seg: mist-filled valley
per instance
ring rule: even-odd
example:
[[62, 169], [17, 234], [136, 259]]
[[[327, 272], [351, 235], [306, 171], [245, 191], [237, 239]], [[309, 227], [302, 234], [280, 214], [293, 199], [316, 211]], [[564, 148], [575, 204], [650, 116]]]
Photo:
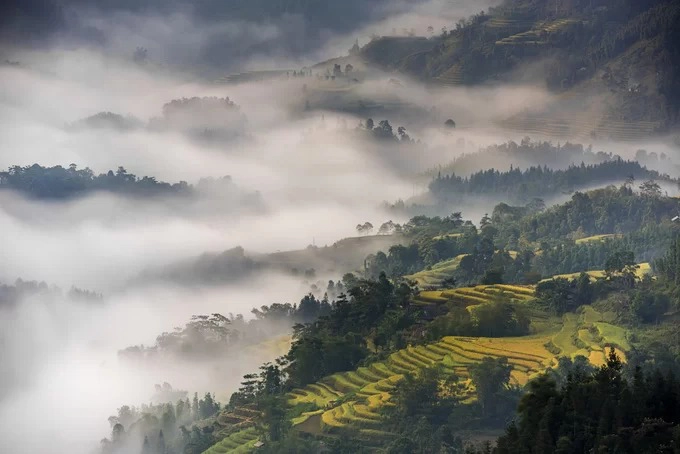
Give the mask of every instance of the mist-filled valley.
[[[672, 333], [678, 315], [680, 191], [680, 90], [677, 80], [680, 10], [673, 0], [634, 2], [549, 0], [346, 2], [125, 2], [54, 0], [43, 2], [9, 2], [0, 13], [0, 453], [111, 454], [187, 454], [239, 452], [531, 453], [527, 440], [540, 439], [542, 452], [658, 452], [680, 446], [678, 410], [656, 408], [660, 390], [679, 391], [680, 347]], [[585, 395], [604, 388], [590, 410], [566, 405], [576, 387]], [[628, 399], [647, 402], [626, 420]], [[534, 422], [527, 409], [543, 415]]]

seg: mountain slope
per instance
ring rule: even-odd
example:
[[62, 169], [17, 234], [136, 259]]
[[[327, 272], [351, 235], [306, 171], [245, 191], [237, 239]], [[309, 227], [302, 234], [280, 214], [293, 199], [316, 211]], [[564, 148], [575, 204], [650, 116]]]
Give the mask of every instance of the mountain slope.
[[[508, 128], [529, 129], [541, 117], [545, 122], [573, 124], [577, 120], [584, 135], [619, 136], [624, 139], [663, 130], [677, 123], [680, 109], [680, 5], [675, 1], [649, 0], [645, 1], [583, 0], [565, 1], [507, 0], [503, 5], [460, 22], [455, 29], [431, 40], [431, 49], [418, 52], [389, 50], [390, 55], [406, 55], [388, 62], [375, 58], [373, 48], [399, 47], [399, 42], [382, 38], [364, 47], [361, 54], [365, 59], [436, 84], [449, 85], [472, 85], [521, 79], [544, 83], [551, 91], [565, 94], [555, 104], [540, 112], [529, 113], [525, 118], [509, 119]], [[548, 130], [553, 127], [545, 123], [534, 132], [560, 132]], [[569, 107], [566, 114], [559, 114], [566, 103]], [[531, 75], [526, 68], [531, 63]]]

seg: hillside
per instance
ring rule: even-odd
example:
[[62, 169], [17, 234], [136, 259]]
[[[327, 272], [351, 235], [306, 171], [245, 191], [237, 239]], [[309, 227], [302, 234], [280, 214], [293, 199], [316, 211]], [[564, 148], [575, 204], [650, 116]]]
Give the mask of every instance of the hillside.
[[[369, 446], [377, 447], [384, 441], [394, 440], [397, 435], [385, 429], [383, 410], [395, 404], [390, 401], [396, 385], [408, 374], [416, 374], [427, 368], [441, 366], [447, 375], [459, 377], [458, 394], [463, 401], [469, 403], [477, 399], [474, 382], [470, 376], [470, 368], [488, 358], [500, 359], [505, 358], [511, 367], [510, 382], [516, 386], [524, 386], [531, 379], [550, 368], [557, 367], [562, 356], [573, 360], [580, 355], [597, 367], [606, 363], [606, 349], [611, 346], [623, 359], [630, 348], [625, 331], [611, 322], [612, 315], [599, 312], [591, 306], [584, 306], [576, 313], [568, 313], [561, 317], [547, 317], [539, 311], [532, 312], [532, 333], [525, 336], [500, 338], [447, 336], [438, 341], [406, 347], [391, 354], [384, 360], [367, 364], [352, 371], [333, 374], [303, 388], [294, 389], [287, 394], [287, 403], [290, 408], [300, 408], [305, 410], [292, 420], [293, 430], [320, 439], [349, 435]], [[530, 306], [534, 298], [533, 287], [497, 285], [460, 289], [421, 293], [415, 300], [428, 304], [453, 304], [471, 311], [498, 298]], [[210, 454], [230, 452], [251, 452], [259, 435], [253, 427], [242, 428], [242, 419], [231, 419], [225, 414], [217, 419], [233, 420], [236, 431], [206, 452]], [[248, 410], [236, 409], [242, 414]]]
[[[475, 226], [458, 211], [444, 217], [417, 216], [399, 226], [399, 235], [364, 236], [342, 240], [330, 247], [274, 254], [280, 266], [309, 265], [327, 255], [338, 263], [369, 253], [356, 273], [342, 276], [342, 291], [320, 300], [308, 294], [296, 305], [274, 305], [254, 312], [256, 319], [220, 318], [233, 336], [267, 330], [268, 319], [286, 322], [293, 334], [250, 349], [247, 354], [282, 355], [244, 376], [239, 389], [217, 406], [209, 393], [186, 414], [187, 402], [175, 404], [175, 413], [183, 416], [186, 431], [176, 431], [172, 442], [188, 453], [302, 452], [374, 452], [427, 453], [440, 451], [443, 446], [460, 446], [456, 454], [465, 452], [464, 443], [477, 444], [503, 438], [503, 430], [534, 396], [535, 388], [564, 392], [566, 383], [652, 383], [665, 373], [680, 371], [676, 330], [680, 276], [680, 228], [671, 218], [677, 214], [678, 200], [665, 195], [652, 179], [635, 186], [633, 175], [621, 185], [574, 194], [569, 202], [547, 208], [536, 200], [522, 207], [499, 204]], [[150, 445], [160, 446], [159, 423], [152, 421], [136, 430], [149, 434]], [[528, 182], [519, 172], [517, 179], [497, 176], [505, 193]], [[578, 400], [597, 401], [599, 394], [591, 389]], [[166, 406], [152, 409], [159, 416], [171, 411]], [[660, 414], [651, 407], [646, 414]], [[664, 438], [651, 437], [655, 444]]]
[[[620, 140], [633, 140], [677, 125], [680, 105], [680, 7], [677, 2], [660, 0], [646, 1], [558, 1], [506, 0], [502, 5], [458, 23], [454, 29], [430, 40], [432, 49], [415, 49], [412, 43], [402, 43], [386, 37], [369, 44], [362, 51], [363, 58], [382, 67], [400, 71], [437, 85], [476, 85], [484, 83], [497, 84], [516, 80], [540, 83], [559, 96], [546, 108], [505, 119], [500, 126], [538, 135], [577, 138], [612, 138]], [[380, 58], [375, 57], [375, 49], [381, 49]], [[395, 57], [386, 62], [386, 54]]]

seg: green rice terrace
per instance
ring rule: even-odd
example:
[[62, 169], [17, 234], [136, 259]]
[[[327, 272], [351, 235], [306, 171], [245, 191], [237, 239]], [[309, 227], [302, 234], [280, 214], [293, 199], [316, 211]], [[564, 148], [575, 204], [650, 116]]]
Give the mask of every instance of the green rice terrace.
[[440, 262], [434, 265], [429, 269], [424, 270], [409, 276], [404, 276], [408, 279], [416, 281], [419, 286], [425, 288], [432, 286], [442, 286], [445, 280], [453, 276], [454, 272], [459, 266], [462, 259], [467, 254], [462, 254], [452, 259]]
[[[605, 363], [605, 347], [614, 347], [621, 357], [625, 358], [625, 350], [630, 348], [623, 329], [612, 324], [608, 314], [601, 314], [588, 305], [578, 314], [570, 314], [535, 325], [542, 327], [541, 331], [522, 337], [497, 338], [445, 337], [439, 341], [423, 345], [409, 346], [390, 355], [386, 360], [366, 365], [355, 370], [331, 375], [318, 382], [289, 392], [289, 405], [314, 405], [318, 409], [304, 413], [294, 421], [295, 427], [302, 431], [316, 435], [340, 433], [348, 428], [359, 432], [359, 436], [367, 440], [390, 437], [389, 433], [381, 431], [380, 408], [390, 404], [390, 393], [406, 373], [415, 373], [424, 368], [441, 365], [444, 370], [459, 377], [463, 385], [463, 400], [469, 402], [475, 399], [474, 387], [469, 379], [468, 367], [486, 357], [498, 358], [505, 357], [512, 367], [511, 384], [524, 385], [533, 377], [556, 364], [560, 356], [584, 356], [597, 366]], [[441, 292], [440, 296], [426, 294], [427, 298], [436, 298], [455, 304], [481, 303], [501, 292], [512, 295], [516, 301], [529, 301], [532, 297], [529, 288], [508, 286], [481, 286], [466, 290], [460, 289]]]
[[[569, 313], [561, 317], [549, 316], [537, 311], [531, 311], [532, 331], [528, 336], [500, 338], [447, 336], [438, 341], [421, 345], [411, 345], [388, 356], [385, 360], [371, 363], [350, 371], [333, 374], [288, 394], [289, 406], [307, 410], [291, 420], [295, 430], [317, 437], [334, 436], [350, 429], [369, 445], [374, 441], [389, 439], [393, 435], [382, 430], [381, 408], [390, 405], [391, 392], [406, 373], [416, 373], [426, 367], [441, 366], [444, 371], [459, 377], [463, 402], [471, 402], [476, 399], [474, 386], [471, 382], [468, 367], [486, 357], [506, 358], [512, 367], [511, 385], [521, 386], [548, 368], [556, 365], [560, 356], [574, 357], [582, 355], [595, 365], [604, 364], [606, 347], [613, 347], [622, 358], [630, 347], [624, 329], [612, 324], [613, 315], [599, 312], [586, 305], [577, 313]], [[415, 304], [441, 304], [461, 306], [472, 312], [477, 307], [500, 299], [529, 306], [534, 299], [534, 287], [497, 284], [419, 293]], [[225, 425], [224, 439], [205, 453], [247, 452], [252, 449], [258, 438], [251, 419], [253, 410], [238, 409], [219, 416], [219, 421]]]
[[[614, 324], [615, 314], [599, 312], [591, 306], [582, 306], [577, 313], [568, 313], [560, 317], [548, 315], [534, 306], [534, 286], [495, 284], [435, 291], [422, 291], [415, 297], [414, 303], [420, 305], [442, 305], [464, 307], [474, 316], [475, 308], [500, 300], [525, 306], [531, 320], [531, 332], [527, 336], [502, 338], [445, 336], [438, 341], [419, 345], [410, 345], [389, 355], [386, 359], [361, 366], [354, 370], [332, 374], [316, 382], [288, 393], [287, 398], [292, 412], [299, 415], [290, 420], [294, 429], [307, 436], [320, 437], [334, 437], [349, 430], [368, 446], [391, 439], [394, 435], [385, 431], [380, 408], [392, 405], [390, 401], [392, 391], [405, 374], [416, 373], [425, 368], [440, 366], [446, 372], [459, 378], [461, 398], [464, 403], [476, 400], [474, 385], [470, 379], [469, 366], [478, 363], [485, 357], [506, 358], [512, 369], [510, 383], [515, 386], [521, 386], [549, 368], [557, 366], [559, 357], [585, 356], [594, 366], [605, 364], [607, 348], [612, 348], [625, 360], [625, 354], [631, 347], [625, 330]], [[223, 411], [218, 417], [222, 440], [207, 450], [205, 454], [241, 453], [254, 451], [259, 438], [255, 420], [258, 412], [252, 408], [243, 407], [230, 411]]]
[[[645, 262], [637, 264], [637, 269], [636, 267], [635, 273], [638, 278], [641, 278], [648, 274], [652, 271], [650, 263]], [[591, 280], [592, 281], [605, 278], [606, 274], [604, 270], [592, 270], [590, 271], [586, 271], [585, 273], [590, 276]], [[572, 273], [566, 274], [556, 275], [544, 280], [557, 279], [561, 278], [570, 280], [578, 278], [581, 273]]]
[[[531, 29], [527, 31], [521, 32], [499, 40], [494, 43], [498, 46], [517, 45], [548, 45], [548, 37], [552, 34], [558, 33], [580, 22], [572, 19], [561, 19], [555, 21], [547, 22], [543, 22], [533, 25]], [[496, 22], [492, 26], [498, 28], [500, 23]]]

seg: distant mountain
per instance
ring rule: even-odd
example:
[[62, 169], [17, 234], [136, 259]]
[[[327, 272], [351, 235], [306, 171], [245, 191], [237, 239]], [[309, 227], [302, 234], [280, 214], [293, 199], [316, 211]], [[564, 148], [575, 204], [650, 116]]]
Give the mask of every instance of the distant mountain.
[[[522, 79], [542, 83], [553, 92], [562, 94], [559, 105], [545, 111], [528, 113], [521, 118], [511, 118], [506, 125], [516, 129], [556, 132], [571, 127], [590, 135], [625, 139], [665, 130], [680, 122], [680, 2], [669, 0], [506, 0], [502, 5], [459, 22], [454, 28], [428, 40], [429, 46], [419, 39], [385, 37], [377, 39], [362, 48], [361, 55], [366, 61], [390, 70], [396, 70], [435, 84], [448, 85], [473, 85]], [[531, 71], [523, 71], [527, 64], [531, 64]]]

